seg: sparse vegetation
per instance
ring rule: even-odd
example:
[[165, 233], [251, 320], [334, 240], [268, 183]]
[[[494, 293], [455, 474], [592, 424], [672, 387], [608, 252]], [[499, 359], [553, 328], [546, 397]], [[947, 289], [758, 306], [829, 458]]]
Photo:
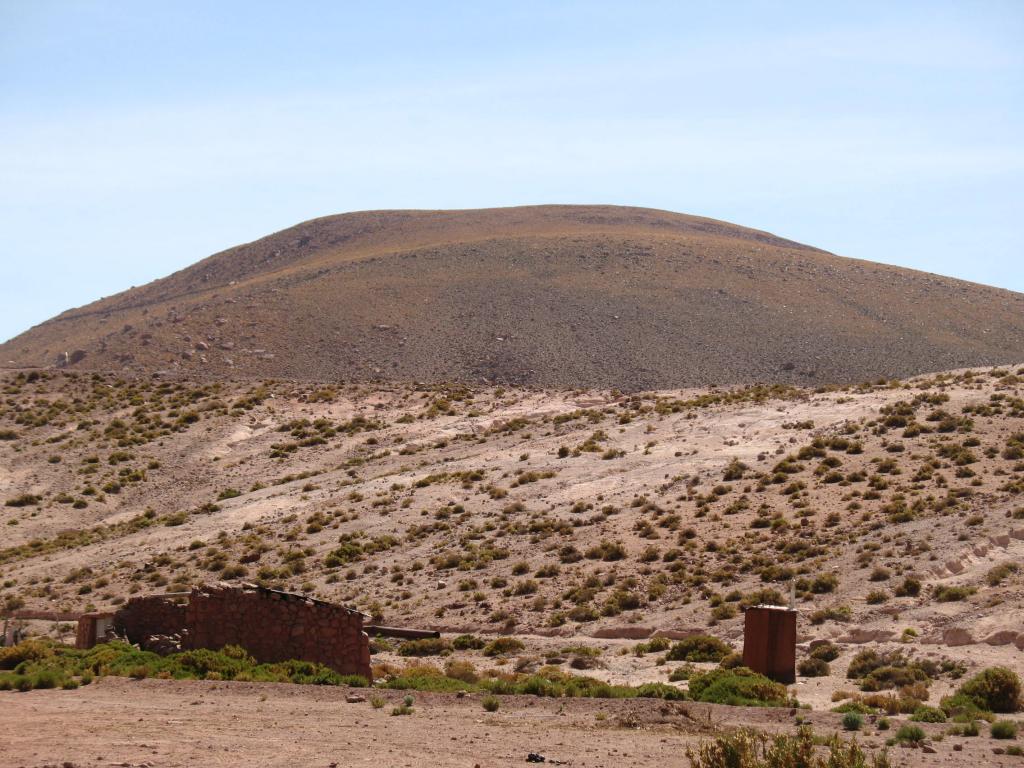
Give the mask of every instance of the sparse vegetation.
[[[617, 647], [636, 657], [628, 665], [665, 682], [650, 686], [608, 686], [600, 679], [620, 674], [611, 644], [537, 644], [527, 636], [557, 626], [600, 636], [596, 629], [698, 627], [735, 642], [743, 610], [754, 604], [787, 604], [791, 588], [816, 638], [887, 631], [900, 645], [846, 644], [823, 643], [799, 658], [801, 677], [849, 674], [848, 690], [831, 705], [843, 715], [904, 717], [965, 732], [1009, 706], [1013, 678], [987, 669], [938, 702], [937, 687], [966, 673], [970, 647], [929, 645], [947, 629], [933, 615], [976, 616], [983, 635], [957, 620], [976, 642], [1008, 629], [1019, 606], [1020, 567], [999, 545], [1024, 521], [1024, 458], [1005, 457], [1024, 411], [1020, 383], [983, 372], [932, 376], [912, 382], [875, 381], [841, 390], [755, 388], [697, 393], [574, 393], [589, 406], [551, 405], [547, 393], [469, 386], [375, 388], [335, 382], [329, 397], [302, 383], [195, 385], [183, 381], [127, 380], [104, 374], [4, 383], [22, 390], [0, 403], [0, 426], [15, 434], [0, 451], [40, 480], [9, 486], [4, 505], [0, 606], [6, 611], [54, 605], [108, 611], [132, 595], [179, 590], [210, 579], [245, 580], [357, 607], [384, 623], [480, 627], [480, 634], [425, 641], [373, 640], [380, 687], [505, 695], [683, 698], [686, 679], [699, 700], [788, 704], [789, 694], [750, 677], [728, 642], [706, 635], [674, 641], [659, 637]], [[794, 426], [759, 457], [713, 429], [737, 405]], [[0, 685], [17, 689], [86, 685], [93, 668], [23, 658], [0, 675]], [[183, 447], [238, 429], [238, 420], [267, 426], [249, 437], [253, 451], [222, 452], [208, 481]], [[166, 662], [135, 656], [116, 673], [154, 678], [193, 674]], [[243, 663], [236, 679], [302, 680], [319, 674], [299, 667], [251, 669]], [[875, 401], [845, 422], [833, 418], [828, 406], [866, 394]], [[972, 550], [981, 545], [995, 558], [979, 570]], [[63, 566], [44, 574], [42, 559], [56, 552]], [[298, 445], [271, 459], [270, 443]], [[611, 448], [629, 457], [609, 463], [600, 457]], [[114, 556], [93, 559], [98, 544]], [[800, 426], [810, 412], [818, 425]], [[173, 532], [174, 546], [158, 543]]]
[[0, 672], [0, 685], [6, 684], [21, 690], [59, 687], [71, 680], [82, 682], [96, 675], [114, 675], [139, 678], [156, 677], [191, 679], [233, 680], [259, 682], [289, 682], [301, 684], [367, 686], [365, 678], [353, 676], [343, 676], [323, 665], [301, 661], [289, 661], [272, 664], [258, 664], [241, 648], [228, 646], [218, 651], [206, 650], [185, 651], [162, 656], [119, 642], [104, 643], [84, 651], [50, 641], [28, 640], [16, 646], [0, 649], [0, 669], [15, 670], [10, 673]]
[[959, 686], [954, 695], [943, 700], [942, 707], [948, 713], [964, 712], [969, 714], [973, 711], [1001, 713], [1013, 713], [1023, 709], [1021, 680], [1014, 671], [1004, 667], [991, 667], [982, 671]]
[[847, 712], [843, 717], [841, 722], [844, 729], [848, 731], [859, 731], [863, 726], [864, 719], [860, 713], [854, 712]]
[[993, 739], [1016, 739], [1018, 730], [1018, 724], [1009, 720], [1000, 720], [993, 722], [990, 726], [990, 734]]
[[694, 700], [722, 704], [746, 706], [788, 706], [793, 705], [785, 687], [767, 678], [744, 667], [731, 669], [717, 669], [691, 676], [689, 682], [689, 693]]
[[668, 652], [666, 658], [671, 661], [706, 662], [719, 662], [733, 651], [726, 643], [717, 638], [705, 635], [695, 635], [676, 642]]
[[835, 738], [823, 740], [828, 752], [820, 752], [815, 749], [821, 741], [814, 736], [810, 727], [799, 727], [795, 735], [783, 734], [770, 736], [762, 732], [747, 729], [724, 734], [702, 743], [696, 748], [688, 748], [686, 754], [692, 768], [889, 768], [890, 764], [886, 751], [867, 754], [855, 743]]

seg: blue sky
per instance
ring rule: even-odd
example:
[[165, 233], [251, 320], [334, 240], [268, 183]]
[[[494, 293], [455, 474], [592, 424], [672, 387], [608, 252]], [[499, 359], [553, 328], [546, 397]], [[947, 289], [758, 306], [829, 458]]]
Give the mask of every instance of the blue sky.
[[58, 312], [167, 274], [212, 253], [319, 215], [376, 208], [465, 208], [553, 202], [641, 205], [710, 216], [770, 231], [840, 253], [1024, 291], [1024, 2], [899, 3], [693, 2], [344, 3], [340, 2], [61, 2], [0, 0], [0, 339], [8, 338]]

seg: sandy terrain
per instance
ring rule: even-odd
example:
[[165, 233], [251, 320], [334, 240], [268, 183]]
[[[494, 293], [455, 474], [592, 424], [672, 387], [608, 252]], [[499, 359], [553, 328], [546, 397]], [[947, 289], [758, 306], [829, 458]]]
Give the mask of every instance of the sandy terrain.
[[[156, 681], [106, 678], [79, 690], [0, 694], [3, 765], [32, 767], [69, 762], [77, 766], [209, 766], [213, 768], [232, 766], [436, 766], [458, 768], [523, 765], [531, 751], [579, 768], [620, 768], [624, 766], [686, 765], [685, 748], [724, 728], [747, 726], [773, 731], [793, 731], [794, 715], [789, 711], [650, 701], [555, 700], [505, 696], [497, 713], [484, 713], [478, 697], [418, 693], [412, 716], [392, 717], [389, 711], [402, 700], [401, 692], [382, 692], [386, 705], [375, 710], [368, 701], [347, 704], [345, 689], [265, 684]], [[948, 737], [932, 744], [933, 753], [896, 748], [889, 751], [895, 766], [973, 765], [1018, 766], [1021, 758], [994, 755], [990, 739]], [[799, 713], [821, 735], [838, 729], [838, 715]], [[867, 733], [859, 741], [874, 750], [885, 745], [879, 734]]]

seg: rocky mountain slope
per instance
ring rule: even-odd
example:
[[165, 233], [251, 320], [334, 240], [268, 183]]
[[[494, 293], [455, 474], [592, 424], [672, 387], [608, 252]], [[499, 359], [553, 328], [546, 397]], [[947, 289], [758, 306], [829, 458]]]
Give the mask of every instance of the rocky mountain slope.
[[[866, 644], [975, 665], [999, 662], [1019, 669], [1024, 642], [1024, 369], [1017, 366], [826, 390], [779, 386], [625, 395], [607, 391], [558, 393], [496, 388], [387, 387], [166, 382], [71, 372], [5, 374], [0, 419], [0, 608], [110, 609], [132, 594], [183, 590], [208, 580], [254, 581], [357, 606], [387, 622], [459, 632], [553, 635], [535, 652], [553, 654], [571, 638], [641, 639], [657, 631], [709, 631], [738, 645], [745, 604], [798, 600], [800, 640], [831, 639], [842, 647], [835, 674], [803, 682], [799, 697], [826, 707], [851, 657]], [[663, 680], [667, 672], [649, 656], [606, 661], [612, 680]]]
[[711, 384], [852, 382], [974, 365], [1009, 363], [1024, 358], [1024, 295], [914, 271], [840, 257], [764, 233], [713, 220], [654, 210], [603, 206], [542, 206], [491, 210], [361, 212], [317, 219], [210, 257], [171, 276], [67, 312], [0, 346], [0, 363], [9, 367], [65, 365], [76, 369], [138, 372], [171, 371], [192, 379], [274, 377], [295, 380], [497, 383], [565, 388], [591, 386], [637, 390]]

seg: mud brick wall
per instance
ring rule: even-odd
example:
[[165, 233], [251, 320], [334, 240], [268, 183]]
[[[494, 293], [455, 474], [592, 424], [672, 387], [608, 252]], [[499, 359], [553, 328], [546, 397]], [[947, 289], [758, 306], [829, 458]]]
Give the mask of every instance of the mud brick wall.
[[166, 635], [181, 634], [186, 626], [185, 606], [175, 603], [172, 599], [160, 596], [134, 597], [114, 614], [114, 626], [116, 631], [133, 643], [141, 644], [151, 635]]
[[110, 613], [88, 613], [80, 616], [77, 623], [76, 640], [76, 649], [88, 649], [93, 647], [99, 642], [103, 641], [103, 630], [113, 622], [114, 614]]
[[257, 661], [268, 663], [296, 659], [321, 663], [343, 674], [359, 674], [371, 680], [369, 641], [363, 630], [363, 615], [340, 606], [308, 600], [298, 596], [257, 589], [218, 585], [194, 589], [185, 610], [185, 624], [188, 631], [183, 637], [183, 647], [218, 649], [226, 645], [237, 645], [246, 649]]

